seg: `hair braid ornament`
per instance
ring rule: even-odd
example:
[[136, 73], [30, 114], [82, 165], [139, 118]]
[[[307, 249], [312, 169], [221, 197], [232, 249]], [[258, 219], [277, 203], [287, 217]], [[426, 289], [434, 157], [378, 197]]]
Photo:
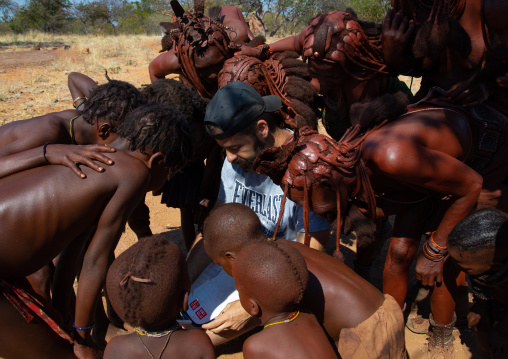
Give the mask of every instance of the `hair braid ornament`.
[[[194, 13], [187, 12], [181, 6], [177, 0], [172, 0], [170, 3], [176, 17], [176, 22], [170, 23], [160, 23], [166, 29], [166, 35], [162, 41], [163, 50], [174, 48], [180, 64], [183, 75], [202, 97], [211, 98], [217, 89], [217, 81], [216, 76], [225, 60], [233, 56], [234, 50], [228, 46], [235, 38], [235, 32], [230, 28], [215, 20], [203, 14], [204, 9], [201, 3], [196, 4]], [[230, 31], [233, 37], [232, 39], [226, 30]]]
[[348, 12], [338, 11], [334, 11], [318, 16], [312, 20], [304, 31], [306, 31], [303, 47], [303, 59], [320, 60], [338, 64], [351, 76], [358, 80], [367, 80], [379, 74], [388, 74], [381, 48], [381, 35], [377, 28], [370, 35], [363, 29], [362, 24], [367, 24], [357, 20], [356, 15]]
[[[334, 256], [343, 261], [343, 256], [340, 252], [341, 212], [345, 210], [346, 202], [350, 197], [367, 205], [367, 216], [373, 220], [376, 215], [376, 199], [364, 163], [361, 159], [362, 144], [369, 133], [376, 130], [389, 121], [385, 121], [361, 134], [360, 124], [350, 127], [338, 142], [307, 127], [302, 128], [293, 135], [293, 141], [282, 146], [269, 148], [261, 152], [256, 159], [254, 165], [256, 172], [269, 176], [275, 184], [280, 185], [284, 192], [282, 203], [283, 207], [287, 197], [303, 206], [303, 211], [305, 234], [305, 244], [309, 245], [310, 241], [309, 228], [309, 212], [312, 202], [312, 209], [317, 213], [326, 214], [329, 222], [336, 220], [337, 227], [336, 234], [336, 248]], [[312, 191], [318, 188], [327, 188], [335, 195], [336, 201], [334, 206], [325, 201], [330, 198], [312, 198]], [[356, 182], [354, 188], [349, 194], [342, 191], [344, 177]], [[280, 216], [276, 228], [277, 232], [281, 218]], [[334, 219], [329, 213], [337, 214]], [[341, 199], [341, 193], [348, 197]]]
[[219, 73], [219, 88], [235, 81], [242, 81], [252, 86], [261, 96], [274, 95], [279, 97], [283, 104], [282, 108], [278, 111], [282, 116], [283, 123], [279, 123], [279, 127], [288, 127], [294, 129], [306, 126], [317, 128], [317, 116], [313, 108], [315, 108], [314, 102], [317, 98], [317, 93], [308, 80], [308, 71], [305, 63], [297, 59], [298, 54], [293, 52], [283, 52], [275, 55], [264, 61], [254, 57], [239, 55], [225, 61], [223, 68]]

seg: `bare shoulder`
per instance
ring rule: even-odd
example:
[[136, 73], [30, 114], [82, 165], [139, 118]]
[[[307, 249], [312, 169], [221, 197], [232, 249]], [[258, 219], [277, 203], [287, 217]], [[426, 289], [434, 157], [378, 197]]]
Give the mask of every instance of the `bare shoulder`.
[[244, 342], [243, 347], [243, 354], [245, 359], [266, 358], [273, 358], [273, 354], [272, 356], [271, 353], [277, 353], [278, 349], [273, 347], [263, 339], [262, 331], [259, 333], [251, 336]]
[[179, 356], [189, 358], [200, 358], [209, 359], [215, 358], [215, 350], [209, 337], [202, 329], [192, 329], [188, 330], [181, 330], [174, 333], [172, 340], [177, 343], [178, 347]]
[[[121, 182], [130, 183], [133, 185], [139, 185], [143, 183], [148, 182], [150, 174], [149, 168], [140, 160], [122, 151], [118, 150], [114, 153], [108, 153], [108, 156], [114, 161], [114, 165], [106, 168], [106, 172], [109, 172], [117, 176], [121, 179], [128, 180]], [[87, 169], [87, 177], [89, 173], [93, 175], [93, 170]]]
[[136, 339], [132, 333], [127, 335], [119, 335], [110, 340], [107, 345], [104, 354], [104, 359], [108, 359], [125, 358], [134, 357], [135, 352], [137, 351], [135, 345], [137, 344]]

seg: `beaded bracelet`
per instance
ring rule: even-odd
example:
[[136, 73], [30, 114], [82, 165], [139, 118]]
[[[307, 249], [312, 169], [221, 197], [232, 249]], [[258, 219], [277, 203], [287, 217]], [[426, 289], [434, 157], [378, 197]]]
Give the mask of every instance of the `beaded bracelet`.
[[44, 142], [43, 149], [43, 155], [45, 162], [45, 163], [49, 165], [50, 163], [47, 158], [46, 155], [47, 146], [51, 143], [50, 142], [46, 142], [45, 144]]
[[429, 244], [428, 242], [425, 242], [422, 249], [423, 255], [428, 259], [434, 262], [439, 262], [444, 259], [447, 255], [447, 252], [443, 253], [435, 253], [430, 249]]
[[78, 110], [80, 106], [81, 106], [85, 103], [86, 99], [84, 99], [79, 105], [75, 106], [75, 109]]
[[270, 45], [266, 44], [262, 45], [260, 45], [256, 47], [260, 49], [259, 50], [258, 58], [262, 60], [269, 58], [273, 53], [272, 48], [271, 50]]
[[447, 247], [444, 247], [439, 245], [435, 242], [433, 237], [435, 232], [432, 232], [432, 233], [428, 241], [431, 246], [431, 248], [433, 248], [440, 252], [445, 251], [445, 252], [447, 251]]
[[86, 101], [87, 98], [83, 96], [80, 96], [73, 100], [73, 106], [76, 108], [80, 106], [76, 106], [76, 102], [79, 100], [85, 100], [82, 102]]
[[77, 329], [75, 330], [79, 330], [83, 331], [88, 330], [92, 328], [94, 324], [92, 324], [86, 327], [80, 327], [76, 326], [75, 322], [73, 322], [73, 328]]

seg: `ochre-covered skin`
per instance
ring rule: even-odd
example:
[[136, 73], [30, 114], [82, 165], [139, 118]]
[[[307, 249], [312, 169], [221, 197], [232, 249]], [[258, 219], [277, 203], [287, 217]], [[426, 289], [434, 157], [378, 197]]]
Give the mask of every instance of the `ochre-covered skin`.
[[150, 78], [152, 82], [173, 73], [183, 75], [184, 79], [203, 97], [210, 99], [217, 90], [217, 75], [223, 65], [225, 60], [233, 56], [234, 50], [228, 46], [233, 41], [247, 41], [253, 37], [241, 13], [234, 6], [224, 6], [220, 12], [221, 22], [204, 15], [202, 11], [188, 12], [183, 10], [178, 1], [174, 0], [171, 4], [176, 16], [176, 21], [172, 23], [162, 23], [167, 33], [163, 40], [163, 53], [153, 60], [149, 66]]

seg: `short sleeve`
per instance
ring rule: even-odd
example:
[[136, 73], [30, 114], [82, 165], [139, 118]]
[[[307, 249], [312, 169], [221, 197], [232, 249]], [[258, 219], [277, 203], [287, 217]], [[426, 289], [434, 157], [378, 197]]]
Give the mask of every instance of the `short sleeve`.
[[[330, 223], [325, 219], [312, 211], [309, 211], [309, 232], [318, 232], [323, 230], [330, 229], [331, 227]], [[297, 224], [296, 228], [297, 232], [305, 232], [303, 218], [303, 207], [298, 205], [296, 209], [297, 215]]]

